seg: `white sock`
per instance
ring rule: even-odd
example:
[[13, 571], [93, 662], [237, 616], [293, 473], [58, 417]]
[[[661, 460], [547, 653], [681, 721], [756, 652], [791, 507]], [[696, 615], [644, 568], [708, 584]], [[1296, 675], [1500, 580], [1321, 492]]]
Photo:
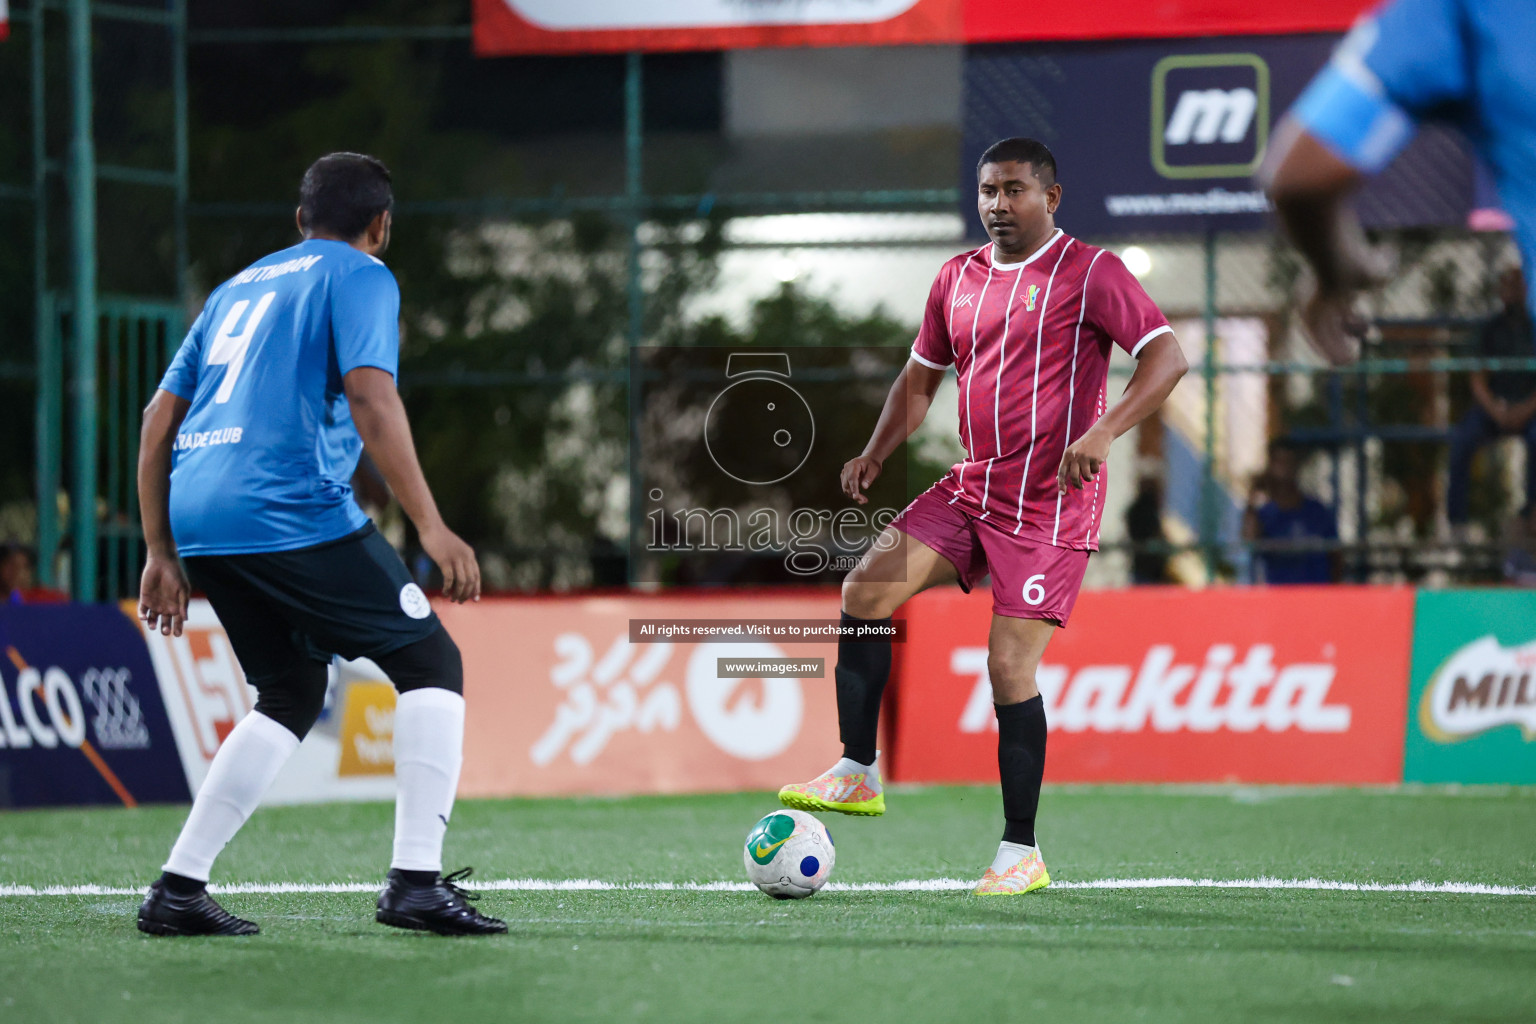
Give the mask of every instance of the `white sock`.
[[1002, 874], [1016, 865], [1031, 853], [1037, 852], [1037, 848], [1021, 844], [1003, 841], [998, 850], [990, 869], [997, 874]]
[[445, 833], [451, 813], [462, 762], [465, 703], [462, 696], [442, 688], [425, 687], [400, 694], [395, 707], [394, 751], [397, 786], [396, 815], [392, 868], [441, 872], [441, 853]]
[[880, 751], [876, 751], [875, 763], [866, 765], [845, 757], [839, 759], [837, 763], [829, 770], [828, 774], [838, 777], [861, 773], [866, 775], [866, 784], [876, 792], [881, 792], [882, 786], [878, 767]]
[[240, 721], [222, 743], [196, 796], [192, 810], [162, 870], [206, 882], [214, 860], [254, 811], [263, 795], [300, 742], [291, 730], [259, 712], [253, 712]]

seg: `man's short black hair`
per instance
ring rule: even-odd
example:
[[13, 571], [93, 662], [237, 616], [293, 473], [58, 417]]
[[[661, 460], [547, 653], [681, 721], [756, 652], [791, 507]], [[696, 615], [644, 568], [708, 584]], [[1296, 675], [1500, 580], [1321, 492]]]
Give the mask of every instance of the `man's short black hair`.
[[374, 218], [392, 208], [393, 200], [390, 172], [382, 162], [373, 157], [356, 153], [342, 152], [324, 155], [308, 168], [301, 182], [300, 195], [300, 217], [303, 228], [310, 232], [320, 232], [351, 240], [362, 235]]
[[1024, 137], [1014, 137], [1001, 140], [990, 145], [978, 161], [977, 172], [979, 177], [982, 166], [991, 163], [1018, 162], [1031, 164], [1035, 175], [1047, 189], [1056, 182], [1057, 166], [1053, 155], [1045, 144], [1035, 139]]

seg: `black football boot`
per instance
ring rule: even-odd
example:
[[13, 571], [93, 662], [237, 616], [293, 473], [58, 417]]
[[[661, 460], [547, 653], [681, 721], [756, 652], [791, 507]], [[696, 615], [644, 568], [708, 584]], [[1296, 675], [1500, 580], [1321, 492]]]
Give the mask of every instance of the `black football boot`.
[[391, 869], [387, 877], [387, 883], [377, 902], [376, 921], [404, 929], [429, 931], [445, 935], [481, 935], [506, 933], [507, 927], [503, 921], [483, 915], [469, 903], [480, 897], [458, 887], [455, 883], [470, 877], [473, 869], [467, 867], [428, 884], [413, 883], [398, 869]]
[[203, 889], [190, 893], [178, 893], [167, 888], [160, 880], [151, 886], [138, 912], [137, 927], [141, 932], [166, 936], [188, 936], [209, 935], [238, 936], [259, 934], [258, 924], [232, 916]]

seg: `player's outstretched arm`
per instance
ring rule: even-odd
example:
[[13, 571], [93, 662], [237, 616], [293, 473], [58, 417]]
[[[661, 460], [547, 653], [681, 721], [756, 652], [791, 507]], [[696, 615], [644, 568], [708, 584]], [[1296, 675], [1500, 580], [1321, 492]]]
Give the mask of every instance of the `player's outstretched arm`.
[[898, 376], [889, 393], [872, 435], [862, 454], [846, 463], [841, 473], [842, 491], [861, 505], [869, 500], [863, 492], [878, 478], [885, 460], [924, 420], [945, 373], [944, 369], [935, 369], [910, 359]]
[[1306, 328], [1322, 354], [1334, 365], [1344, 365], [1356, 360], [1355, 340], [1364, 332], [1364, 324], [1352, 311], [1356, 293], [1379, 285], [1385, 277], [1385, 266], [1371, 249], [1348, 199], [1364, 179], [1359, 171], [1336, 155], [1306, 129], [1293, 122], [1282, 129], [1280, 142], [1261, 176], [1274, 203], [1281, 228], [1311, 266], [1316, 278], [1316, 291], [1302, 313]]
[[1188, 364], [1173, 333], [1164, 333], [1146, 343], [1137, 358], [1137, 366], [1120, 400], [1066, 450], [1058, 471], [1058, 491], [1064, 495], [1068, 488], [1080, 488], [1095, 477], [1107, 456], [1112, 442], [1159, 408], [1188, 369]]
[[419, 466], [406, 413], [390, 372], [367, 366], [348, 371], [343, 380], [353, 420], [372, 460], [418, 530], [423, 547], [444, 574], [444, 594], [455, 603], [479, 599], [481, 587], [480, 574], [474, 551], [445, 525]]
[[188, 608], [190, 585], [181, 566], [169, 519], [169, 496], [174, 440], [190, 406], [187, 400], [160, 388], [155, 393], [143, 414], [137, 481], [141, 518], [148, 554], [141, 582], [139, 615], [151, 629], [159, 629], [163, 635], [181, 636]]

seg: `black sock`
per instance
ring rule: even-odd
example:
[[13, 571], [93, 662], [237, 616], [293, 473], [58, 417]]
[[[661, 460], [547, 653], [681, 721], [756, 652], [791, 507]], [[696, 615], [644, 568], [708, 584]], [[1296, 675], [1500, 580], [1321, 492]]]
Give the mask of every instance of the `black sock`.
[[1036, 696], [1020, 703], [994, 706], [999, 728], [998, 758], [1006, 824], [1002, 841], [1035, 846], [1035, 822], [1042, 780], [1046, 749], [1047, 727], [1042, 696]]
[[192, 895], [206, 888], [206, 882], [194, 879], [171, 872], [164, 871], [159, 881], [163, 889], [178, 895]]
[[[891, 640], [861, 640], [844, 637], [839, 640], [835, 680], [841, 739], [844, 746], [844, 757], [865, 765], [873, 764], [876, 757], [877, 731], [881, 700], [892, 663]], [[872, 620], [859, 619], [843, 611], [840, 622], [844, 628], [867, 624], [890, 625], [891, 618]]]
[[423, 870], [395, 869], [402, 878], [411, 884], [421, 886], [435, 884], [438, 878], [437, 872]]

